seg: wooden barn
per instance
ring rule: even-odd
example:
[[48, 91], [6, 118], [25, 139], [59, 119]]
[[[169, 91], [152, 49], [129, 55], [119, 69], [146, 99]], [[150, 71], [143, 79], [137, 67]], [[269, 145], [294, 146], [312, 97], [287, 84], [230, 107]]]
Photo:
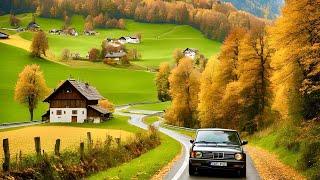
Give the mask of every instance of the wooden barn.
[[88, 121], [99, 123], [108, 119], [111, 117], [111, 113], [107, 110], [98, 105], [98, 100], [104, 99], [95, 88], [86, 83], [74, 80], [66, 80], [43, 101], [49, 103], [49, 110], [42, 117], [43, 120], [47, 120], [50, 122], [65, 122], [82, 123]]

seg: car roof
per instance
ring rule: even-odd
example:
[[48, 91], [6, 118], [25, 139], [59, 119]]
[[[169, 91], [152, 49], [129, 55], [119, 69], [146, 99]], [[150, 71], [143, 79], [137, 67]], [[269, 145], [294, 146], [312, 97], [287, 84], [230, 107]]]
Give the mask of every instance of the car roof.
[[232, 131], [237, 132], [237, 130], [230, 129], [216, 128], [204, 128], [200, 129], [197, 129], [197, 131]]

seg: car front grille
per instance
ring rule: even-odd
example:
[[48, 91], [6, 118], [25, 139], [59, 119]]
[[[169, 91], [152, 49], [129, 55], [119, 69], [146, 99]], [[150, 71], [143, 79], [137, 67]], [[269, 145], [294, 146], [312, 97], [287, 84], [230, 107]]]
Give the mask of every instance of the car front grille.
[[202, 158], [209, 159], [215, 159], [220, 160], [218, 159], [228, 160], [232, 160], [236, 159], [234, 157], [234, 153], [218, 152], [203, 152], [203, 154]]

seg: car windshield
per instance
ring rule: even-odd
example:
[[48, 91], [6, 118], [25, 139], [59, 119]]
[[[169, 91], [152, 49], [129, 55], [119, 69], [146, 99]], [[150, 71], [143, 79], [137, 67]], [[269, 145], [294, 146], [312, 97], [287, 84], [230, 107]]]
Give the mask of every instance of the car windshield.
[[197, 136], [195, 142], [198, 143], [212, 143], [221, 144], [236, 145], [240, 145], [240, 140], [237, 132], [233, 131], [214, 130], [210, 130], [204, 131], [206, 130], [200, 130], [199, 132], [198, 130]]

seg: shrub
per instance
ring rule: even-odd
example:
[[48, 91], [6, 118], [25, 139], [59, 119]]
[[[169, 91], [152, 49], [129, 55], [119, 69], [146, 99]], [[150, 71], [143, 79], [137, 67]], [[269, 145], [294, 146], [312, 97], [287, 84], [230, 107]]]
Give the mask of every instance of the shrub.
[[281, 146], [285, 147], [289, 150], [294, 152], [298, 152], [300, 147], [301, 140], [299, 137], [299, 136], [301, 133], [299, 128], [293, 125], [288, 125], [280, 131], [279, 135], [276, 140], [275, 144], [277, 147]]
[[95, 62], [96, 60], [97, 62], [100, 54], [100, 50], [95, 48], [92, 48], [89, 53], [89, 60]]
[[61, 60], [64, 61], [69, 60], [71, 56], [71, 53], [69, 49], [63, 49], [62, 53], [61, 54]]

